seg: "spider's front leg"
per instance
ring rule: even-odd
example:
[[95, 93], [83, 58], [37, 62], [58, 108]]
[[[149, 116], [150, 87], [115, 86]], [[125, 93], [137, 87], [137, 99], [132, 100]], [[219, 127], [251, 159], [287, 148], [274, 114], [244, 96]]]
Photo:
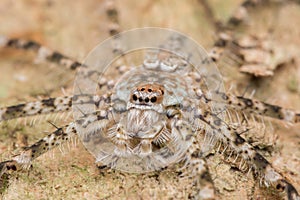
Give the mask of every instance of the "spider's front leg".
[[101, 96], [97, 95], [91, 96], [93, 95], [77, 95], [71, 96], [57, 97], [49, 98], [31, 102], [14, 105], [0, 108], [0, 122], [14, 119], [18, 118], [34, 116], [39, 115], [43, 115], [56, 113], [67, 112], [72, 110], [72, 105], [76, 106], [80, 105], [89, 104], [93, 104], [97, 108], [103, 104], [111, 101], [111, 93], [106, 94]]
[[199, 127], [186, 119], [191, 119], [191, 113], [185, 112], [185, 108], [181, 111], [175, 108], [171, 108], [167, 110], [167, 114], [168, 118], [172, 119], [171, 126], [172, 133], [177, 132], [181, 135], [185, 135], [184, 141], [192, 143], [187, 150], [186, 155], [184, 155], [183, 163], [184, 167], [181, 170], [182, 174], [179, 176], [184, 179], [189, 177], [193, 182], [193, 190], [190, 192], [188, 197], [191, 199], [195, 199], [208, 200], [217, 199], [215, 187], [208, 168], [207, 163], [201, 150], [201, 146], [199, 138], [204, 132]]
[[224, 103], [228, 104], [228, 107], [236, 108], [243, 112], [253, 113], [253, 114], [270, 117], [273, 118], [283, 120], [292, 123], [299, 123], [300, 121], [300, 113], [294, 110], [285, 108], [275, 105], [270, 104], [254, 99], [254, 100], [240, 96], [236, 96], [228, 94], [224, 94], [223, 97], [226, 102]]
[[254, 147], [245, 140], [238, 131], [228, 125], [220, 118], [215, 114], [207, 112], [200, 114], [196, 117], [202, 121], [205, 125], [211, 129], [213, 136], [217, 140], [221, 143], [215, 143], [215, 146], [220, 146], [223, 152], [228, 151], [234, 151], [237, 156], [237, 159], [240, 158], [241, 167], [246, 164], [249, 169], [253, 169], [255, 174], [259, 176], [263, 182], [265, 186], [270, 187], [270, 186], [280, 193], [285, 192], [289, 200], [299, 200], [300, 196], [294, 186], [279, 172], [272, 166], [270, 162], [265, 159], [261, 154], [256, 151]]
[[83, 64], [57, 51], [52, 50], [36, 41], [17, 38], [9, 38], [5, 36], [0, 35], [0, 48], [9, 48], [22, 49], [26, 51], [32, 51], [37, 54], [37, 60], [42, 60], [42, 61], [46, 60], [60, 65], [68, 69], [74, 70], [80, 67], [82, 67]]
[[283, 120], [292, 123], [300, 123], [300, 112], [294, 111], [296, 110], [284, 108], [276, 105], [269, 104], [259, 100], [255, 99], [251, 99], [241, 96], [237, 96], [230, 94], [218, 91], [218, 90], [212, 92], [215, 98], [211, 98], [211, 94], [203, 92], [201, 89], [195, 88], [195, 92], [199, 99], [206, 103], [214, 102], [216, 103], [220, 103], [225, 105], [229, 108], [236, 110], [242, 113], [250, 114], [277, 119]]
[[183, 174], [187, 174], [187, 177], [191, 177], [194, 181], [195, 191], [189, 195], [189, 198], [195, 199], [208, 200], [217, 199], [215, 186], [214, 185], [206, 160], [204, 159], [199, 147], [200, 147], [199, 141], [195, 140], [192, 145], [188, 150], [188, 164], [186, 170], [185, 168]]
[[106, 121], [108, 113], [104, 107], [106, 107], [110, 101], [110, 93], [101, 96], [79, 95], [71, 97], [52, 98], [30, 103], [1, 108], [0, 121], [7, 121], [15, 118], [31, 116], [42, 114], [46, 114], [71, 110], [72, 105], [76, 107], [81, 105], [90, 104], [94, 106], [97, 112], [91, 114], [89, 113], [85, 114], [74, 122], [62, 127], [51, 133], [47, 136], [30, 146], [23, 148], [23, 151], [19, 155], [13, 156], [11, 160], [4, 161], [0, 163], [0, 177], [2, 177], [4, 173], [11, 171], [16, 171], [22, 169], [28, 169], [31, 163], [34, 159], [69, 140], [77, 131], [76, 125], [81, 124], [86, 127], [89, 125], [95, 125], [95, 120], [97, 124], [92, 130], [101, 129], [106, 126]]
[[32, 145], [28, 147], [25, 147], [23, 151], [18, 155], [14, 156], [11, 160], [4, 161], [0, 163], [0, 177], [2, 177], [4, 173], [11, 171], [17, 171], [23, 169], [28, 169], [32, 161], [41, 155], [64, 143], [66, 141], [70, 140], [70, 138], [76, 134], [78, 126], [75, 126], [81, 124], [85, 128], [89, 128], [92, 126], [91, 130], [94, 131], [105, 128], [108, 122], [106, 119], [108, 119], [108, 112], [105, 110], [97, 110], [97, 112], [90, 114], [85, 114], [82, 118], [77, 120], [76, 123], [73, 122], [63, 127], [59, 128], [42, 139]]
[[75, 124], [71, 123], [61, 128], [57, 128], [57, 130], [51, 133], [42, 139], [32, 145], [28, 147], [25, 147], [23, 151], [18, 155], [14, 156], [11, 160], [4, 161], [0, 163], [0, 178], [4, 175], [2, 174], [12, 171], [18, 171], [22, 169], [28, 169], [30, 166], [32, 161], [41, 155], [62, 144], [66, 141], [70, 140], [70, 138], [76, 133]]

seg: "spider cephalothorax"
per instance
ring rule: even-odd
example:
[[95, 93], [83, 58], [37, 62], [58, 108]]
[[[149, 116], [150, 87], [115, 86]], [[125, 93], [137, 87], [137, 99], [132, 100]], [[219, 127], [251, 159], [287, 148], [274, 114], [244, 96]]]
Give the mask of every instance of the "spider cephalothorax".
[[108, 155], [113, 160], [104, 163], [118, 168], [120, 167], [118, 163], [129, 162], [131, 167], [135, 165], [139, 166], [146, 170], [160, 169], [172, 163], [182, 160], [187, 149], [191, 143], [191, 136], [194, 132], [193, 126], [190, 120], [189, 114], [185, 114], [180, 108], [185, 100], [195, 96], [193, 90], [189, 89], [190, 80], [184, 77], [179, 77], [177, 71], [170, 71], [165, 69], [172, 67], [165, 64], [163, 69], [158, 63], [156, 68], [149, 69], [143, 65], [139, 67], [134, 68], [122, 76], [113, 89], [111, 112], [112, 118], [108, 118], [108, 122], [103, 135], [112, 145], [112, 151], [101, 157], [106, 159]]

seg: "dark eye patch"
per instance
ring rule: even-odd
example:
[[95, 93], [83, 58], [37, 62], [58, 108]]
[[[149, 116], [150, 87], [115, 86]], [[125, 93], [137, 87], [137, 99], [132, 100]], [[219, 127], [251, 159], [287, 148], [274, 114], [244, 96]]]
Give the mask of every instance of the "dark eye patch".
[[134, 93], [132, 97], [135, 102], [137, 99], [137, 97]]
[[152, 97], [151, 100], [152, 103], [156, 102], [157, 98], [156, 97]]

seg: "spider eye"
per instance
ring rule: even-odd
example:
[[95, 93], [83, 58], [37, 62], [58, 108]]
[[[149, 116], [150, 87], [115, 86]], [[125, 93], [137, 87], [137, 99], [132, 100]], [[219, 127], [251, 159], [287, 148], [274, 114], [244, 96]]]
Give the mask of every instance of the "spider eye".
[[156, 102], [157, 98], [156, 97], [152, 97], [151, 100], [152, 103]]
[[134, 93], [132, 97], [135, 102], [137, 99], [137, 97]]
[[152, 92], [152, 89], [148, 89], [148, 92]]
[[149, 102], [149, 98], [147, 96], [145, 99], [146, 104], [147, 103]]

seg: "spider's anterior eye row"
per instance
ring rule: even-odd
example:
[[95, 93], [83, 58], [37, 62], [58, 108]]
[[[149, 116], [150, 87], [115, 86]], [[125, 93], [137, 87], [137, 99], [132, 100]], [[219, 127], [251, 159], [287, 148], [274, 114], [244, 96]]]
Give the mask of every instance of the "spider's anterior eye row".
[[153, 103], [155, 103], [157, 101], [157, 97], [155, 97], [155, 96], [150, 98], [150, 100], [147, 96], [144, 100], [142, 97], [137, 97], [137, 95], [135, 94], [133, 94], [132, 97], [133, 100], [135, 101], [139, 100], [137, 101], [141, 102], [145, 101], [147, 103], [151, 101]]
[[164, 93], [164, 89], [162, 85], [151, 84], [147, 84], [145, 85], [139, 86], [132, 91], [131, 96], [131, 102], [135, 102], [146, 103], [146, 104], [151, 103], [161, 103], [163, 100]]

